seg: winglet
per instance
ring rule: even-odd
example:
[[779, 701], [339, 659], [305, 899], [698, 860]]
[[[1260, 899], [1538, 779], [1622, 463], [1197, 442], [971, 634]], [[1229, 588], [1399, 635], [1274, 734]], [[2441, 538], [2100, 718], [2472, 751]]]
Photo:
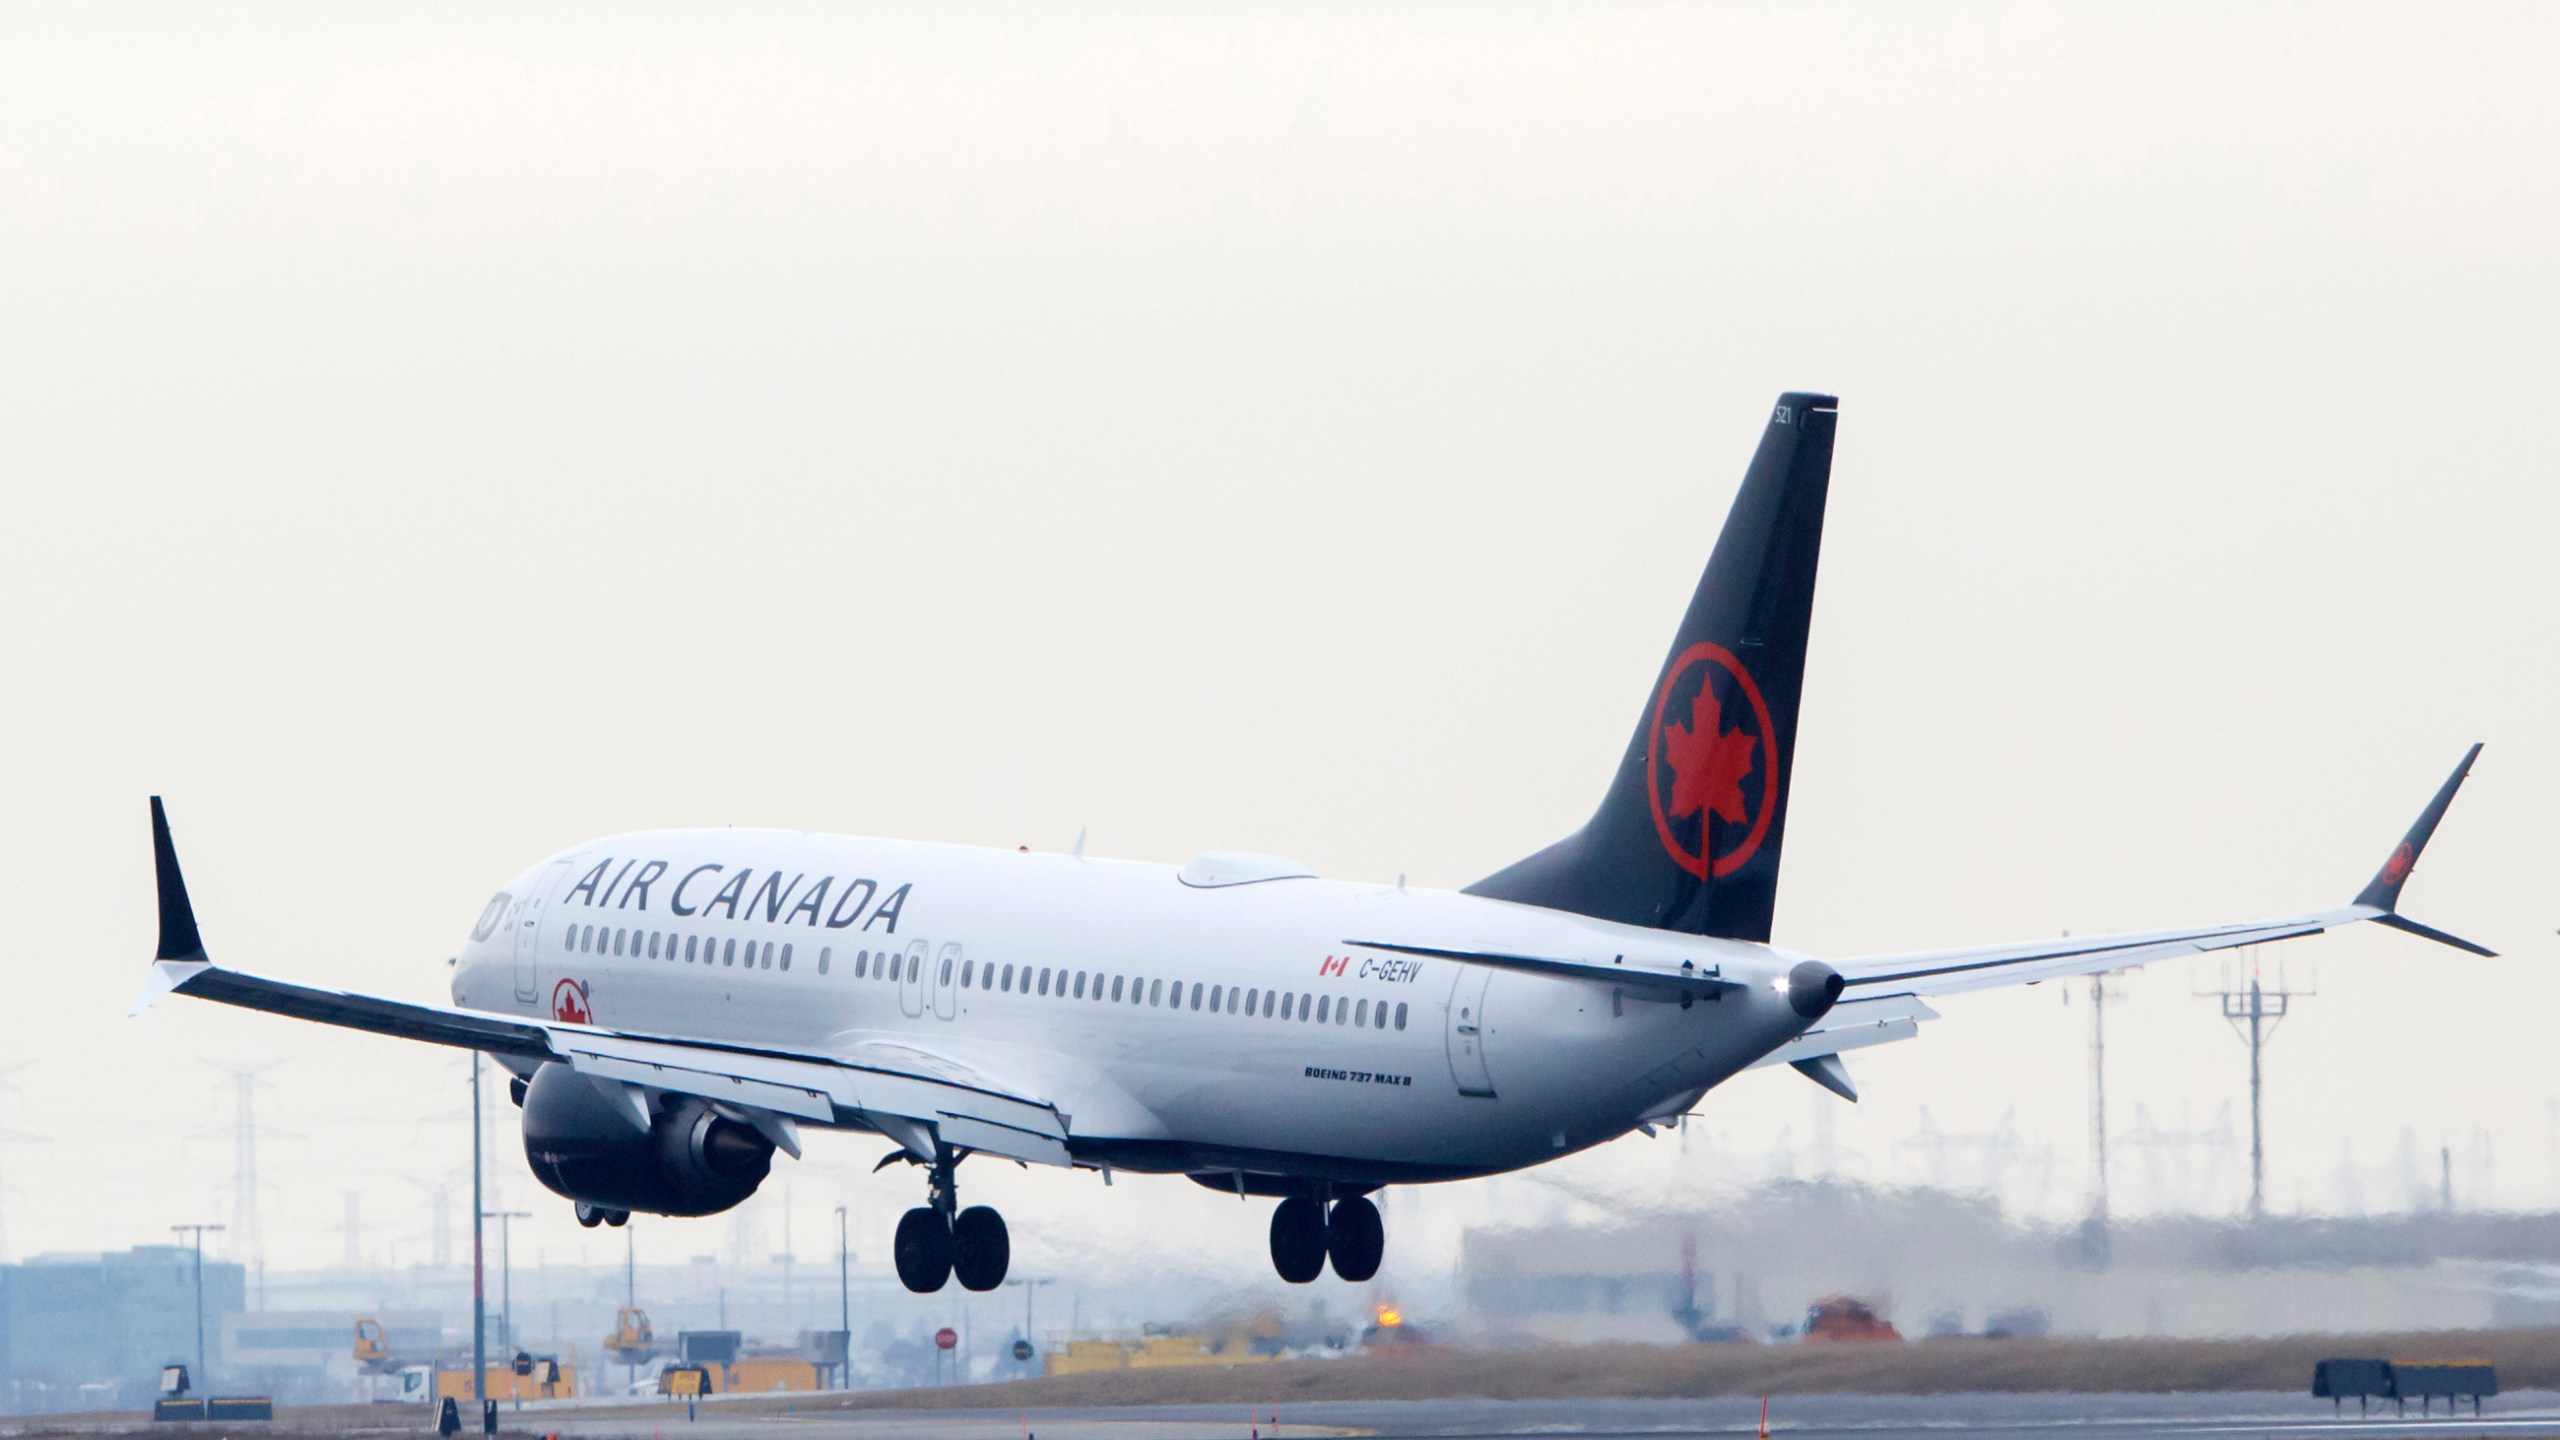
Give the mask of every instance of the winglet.
[[2355, 898], [2354, 904], [2372, 906], [2386, 912], [2395, 910], [2401, 890], [2483, 746], [2475, 743], [2370, 881]]
[[2372, 917], [2376, 922], [2486, 957], [2496, 953], [2484, 947], [2399, 916], [2396, 908], [2402, 889], [2483, 747], [2475, 743], [2353, 903], [2380, 912]]
[[188, 982], [215, 968], [208, 961], [195, 960], [191, 961], [155, 961], [143, 987], [128, 1012], [128, 1017], [137, 1016], [149, 1009], [162, 997], [180, 989]]
[[160, 929], [156, 960], [204, 962], [207, 958], [180, 868], [161, 797], [155, 795], [150, 798], [157, 879]]
[[2387, 912], [2373, 917], [2375, 922], [2430, 940], [2485, 957], [2495, 958], [2497, 952], [2480, 945], [2409, 919], [2394, 912]]

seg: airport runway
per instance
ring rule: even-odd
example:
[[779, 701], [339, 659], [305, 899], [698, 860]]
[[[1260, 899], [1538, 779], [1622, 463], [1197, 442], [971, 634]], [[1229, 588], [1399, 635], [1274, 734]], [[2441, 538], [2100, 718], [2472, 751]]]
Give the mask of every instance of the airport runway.
[[[509, 1427], [603, 1440], [988, 1440], [1020, 1440], [1026, 1429], [1040, 1440], [1260, 1440], [1357, 1436], [1422, 1440], [1545, 1440], [1562, 1435], [1600, 1440], [1729, 1439], [1756, 1435], [1758, 1399], [1721, 1398], [1704, 1400], [1315, 1402], [1283, 1409], [1278, 1426], [1239, 1407], [1176, 1406], [1017, 1411], [861, 1411], [750, 1413], [711, 1403], [688, 1425], [680, 1408], [590, 1416], [560, 1412], [513, 1421]], [[1791, 1440], [1869, 1440], [1897, 1434], [1995, 1436], [2002, 1440], [2111, 1440], [2327, 1437], [2560, 1436], [2560, 1393], [2524, 1392], [2489, 1400], [2480, 1418], [2378, 1414], [2360, 1420], [2351, 1404], [2341, 1417], [2301, 1394], [2095, 1395], [1780, 1396], [1770, 1402], [1770, 1433]]]

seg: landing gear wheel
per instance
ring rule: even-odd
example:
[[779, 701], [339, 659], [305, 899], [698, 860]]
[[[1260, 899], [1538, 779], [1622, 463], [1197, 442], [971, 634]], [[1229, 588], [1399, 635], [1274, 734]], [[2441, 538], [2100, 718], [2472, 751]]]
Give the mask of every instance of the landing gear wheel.
[[1326, 1261], [1326, 1226], [1324, 1212], [1319, 1202], [1310, 1197], [1296, 1196], [1283, 1199], [1273, 1213], [1270, 1230], [1270, 1250], [1275, 1269], [1284, 1282], [1303, 1285], [1318, 1278]]
[[606, 1212], [600, 1208], [578, 1201], [574, 1206], [574, 1214], [579, 1224], [586, 1228], [594, 1228], [604, 1222]]
[[604, 1213], [603, 1220], [605, 1225], [615, 1228], [621, 1228], [628, 1224], [630, 1217], [630, 1211], [617, 1209]]
[[1365, 1197], [1352, 1197], [1335, 1202], [1327, 1222], [1325, 1243], [1334, 1272], [1342, 1280], [1358, 1283], [1373, 1279], [1382, 1262], [1385, 1239], [1382, 1220], [1375, 1205]]
[[952, 1268], [963, 1287], [974, 1292], [992, 1291], [1002, 1285], [1009, 1267], [1009, 1232], [1000, 1214], [991, 1207], [973, 1206], [960, 1212], [951, 1226]]
[[894, 1266], [902, 1283], [911, 1292], [923, 1294], [941, 1290], [951, 1275], [954, 1248], [951, 1228], [940, 1211], [929, 1207], [918, 1207], [905, 1212], [896, 1228], [893, 1243]]

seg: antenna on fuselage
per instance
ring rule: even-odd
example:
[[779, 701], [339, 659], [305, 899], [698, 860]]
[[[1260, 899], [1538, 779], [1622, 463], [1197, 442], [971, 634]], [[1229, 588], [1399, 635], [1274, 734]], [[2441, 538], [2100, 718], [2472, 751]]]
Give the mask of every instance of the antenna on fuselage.
[[1084, 851], [1088, 828], [1080, 826], [1072, 852], [1073, 858], [1081, 861], [1084, 857]]

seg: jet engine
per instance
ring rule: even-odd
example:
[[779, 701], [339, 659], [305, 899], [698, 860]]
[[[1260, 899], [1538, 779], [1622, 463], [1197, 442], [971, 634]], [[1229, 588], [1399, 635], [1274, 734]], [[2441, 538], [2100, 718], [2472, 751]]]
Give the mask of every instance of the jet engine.
[[770, 1171], [774, 1144], [751, 1126], [727, 1117], [699, 1097], [662, 1096], [644, 1125], [628, 1090], [621, 1096], [563, 1064], [548, 1061], [534, 1071], [522, 1104], [522, 1127], [528, 1163], [536, 1177], [556, 1194], [601, 1210], [635, 1211], [673, 1216], [705, 1216], [731, 1208], [751, 1196]]

